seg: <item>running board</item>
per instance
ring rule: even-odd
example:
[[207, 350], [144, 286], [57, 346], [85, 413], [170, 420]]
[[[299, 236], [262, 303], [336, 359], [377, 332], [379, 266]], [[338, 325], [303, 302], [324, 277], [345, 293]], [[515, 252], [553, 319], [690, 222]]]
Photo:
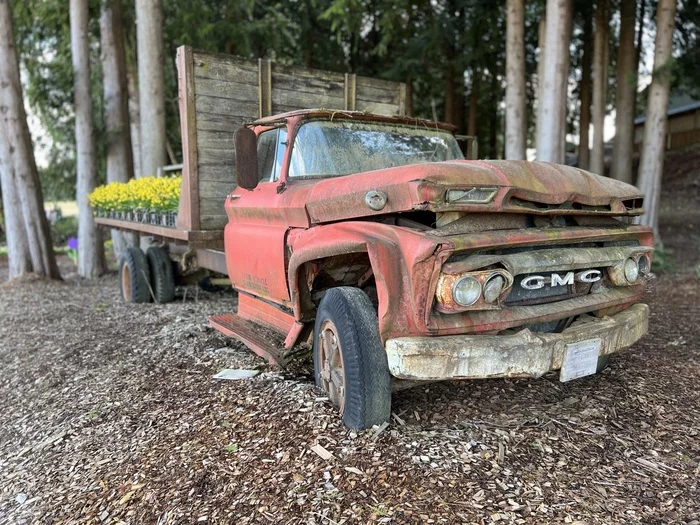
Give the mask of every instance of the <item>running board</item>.
[[222, 314], [209, 317], [209, 325], [227, 336], [232, 337], [246, 345], [252, 351], [272, 364], [284, 367], [286, 363], [284, 348], [281, 339], [277, 339], [267, 334], [268, 329], [253, 322], [244, 319], [235, 314]]

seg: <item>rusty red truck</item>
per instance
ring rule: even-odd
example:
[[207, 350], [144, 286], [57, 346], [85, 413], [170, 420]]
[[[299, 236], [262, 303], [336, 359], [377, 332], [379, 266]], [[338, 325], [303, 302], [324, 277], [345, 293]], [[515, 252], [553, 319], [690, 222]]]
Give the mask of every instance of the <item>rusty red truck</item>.
[[[630, 220], [643, 212], [641, 193], [632, 186], [571, 167], [539, 162], [466, 160], [451, 126], [400, 115], [390, 116], [347, 110], [304, 109], [253, 119], [235, 131], [235, 179], [221, 203], [227, 217], [218, 257], [190, 248], [204, 263], [226, 275], [239, 295], [238, 312], [211, 317], [212, 326], [240, 340], [271, 361], [283, 361], [286, 352], [303, 342], [312, 344], [315, 379], [350, 428], [367, 428], [390, 419], [392, 387], [404, 383], [503, 377], [538, 377], [557, 369], [563, 381], [593, 374], [604, 365], [609, 355], [629, 347], [647, 331], [648, 307], [640, 302], [646, 281], [651, 278], [652, 232]], [[138, 277], [125, 261], [130, 286]], [[279, 335], [280, 343], [271, 342], [270, 329]]]

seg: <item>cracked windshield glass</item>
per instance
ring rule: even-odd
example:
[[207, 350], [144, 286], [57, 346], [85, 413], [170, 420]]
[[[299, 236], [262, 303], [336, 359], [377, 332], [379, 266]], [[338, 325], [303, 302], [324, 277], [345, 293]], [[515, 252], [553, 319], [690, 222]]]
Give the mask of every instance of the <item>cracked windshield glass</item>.
[[294, 142], [289, 171], [290, 177], [319, 177], [344, 175], [418, 163], [463, 159], [463, 155], [454, 136], [446, 131], [419, 126], [343, 121], [312, 121], [302, 125]]

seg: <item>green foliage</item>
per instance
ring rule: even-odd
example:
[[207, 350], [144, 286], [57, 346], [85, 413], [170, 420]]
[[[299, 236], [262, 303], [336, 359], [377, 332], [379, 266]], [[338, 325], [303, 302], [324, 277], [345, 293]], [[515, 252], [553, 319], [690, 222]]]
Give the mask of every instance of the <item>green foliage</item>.
[[[167, 137], [177, 162], [181, 159], [175, 50], [183, 43], [205, 51], [227, 53], [249, 58], [267, 57], [283, 63], [384, 78], [395, 81], [411, 80], [414, 115], [453, 122], [460, 132], [466, 132], [470, 105], [476, 108], [476, 129], [481, 157], [498, 157], [502, 155], [504, 78], [505, 74], [505, 2], [481, 0], [164, 0], [164, 49]], [[11, 0], [14, 14], [15, 34], [22, 63], [26, 98], [33, 113], [48, 134], [40, 149], [47, 151], [47, 166], [39, 168], [45, 196], [50, 200], [74, 199], [75, 189], [73, 82], [70, 47], [69, 1]], [[699, 0], [679, 1], [674, 48], [673, 72], [678, 81], [700, 92], [700, 45], [698, 37]], [[102, 0], [89, 0], [93, 99], [97, 141], [98, 183], [104, 181], [106, 136], [103, 123], [102, 80], [99, 41], [99, 12]], [[525, 3], [525, 48], [527, 84], [528, 134], [531, 145], [534, 138], [538, 26], [544, 10], [544, 0]], [[574, 0], [571, 74], [579, 86], [584, 23], [593, 16], [592, 1]], [[135, 0], [123, 0], [127, 66], [133, 77], [136, 70]], [[569, 96], [568, 131], [578, 132], [578, 86]], [[612, 16], [610, 71], [614, 73], [619, 17]], [[646, 0], [645, 31], [653, 30], [656, 2]], [[446, 115], [450, 76], [454, 81], [452, 114]], [[614, 101], [616, 79], [611, 75], [608, 101]], [[613, 13], [619, 9], [619, 2], [612, 2]]]
[[60, 247], [65, 245], [70, 237], [77, 237], [78, 225], [78, 217], [65, 217], [56, 221], [50, 225], [51, 231], [51, 235], [54, 245], [55, 246]]
[[[38, 137], [34, 147], [48, 151], [48, 166], [39, 170], [45, 198], [49, 200], [75, 199], [75, 149], [73, 76], [70, 45], [69, 2], [48, 2], [44, 0], [11, 0], [13, 8], [15, 37], [23, 69], [26, 74], [24, 81], [24, 93], [33, 114], [47, 133], [47, 137]], [[98, 165], [98, 181], [104, 180], [104, 162], [105, 140], [102, 105], [102, 76], [99, 43], [99, 0], [91, 0], [89, 33], [93, 44], [90, 49], [93, 107]]]
[[671, 273], [676, 271], [677, 267], [673, 257], [673, 250], [664, 246], [661, 242], [655, 246], [652, 263], [652, 271], [656, 273]]

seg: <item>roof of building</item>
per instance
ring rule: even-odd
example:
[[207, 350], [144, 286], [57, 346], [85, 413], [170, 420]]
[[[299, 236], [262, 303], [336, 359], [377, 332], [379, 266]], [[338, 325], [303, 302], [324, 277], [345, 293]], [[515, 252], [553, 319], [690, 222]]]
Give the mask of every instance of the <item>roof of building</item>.
[[[674, 101], [670, 101], [667, 116], [672, 116], [695, 110], [700, 108], [700, 100], [696, 100], [694, 101], [688, 102], [678, 105], [677, 103], [673, 104]], [[644, 123], [646, 119], [646, 115], [638, 117], [634, 120], [634, 124], [636, 125]]]

